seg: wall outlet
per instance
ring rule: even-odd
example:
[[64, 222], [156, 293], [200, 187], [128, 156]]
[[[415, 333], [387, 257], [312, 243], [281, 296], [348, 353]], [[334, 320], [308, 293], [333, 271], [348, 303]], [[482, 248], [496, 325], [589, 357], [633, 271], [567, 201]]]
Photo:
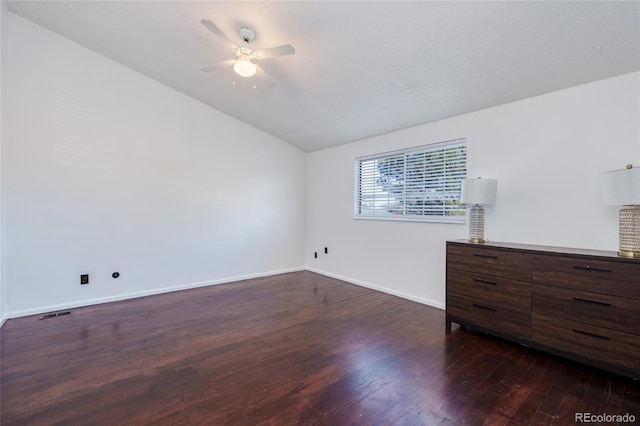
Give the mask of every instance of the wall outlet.
[[80, 285], [89, 284], [89, 274], [83, 274], [81, 275], [80, 276]]

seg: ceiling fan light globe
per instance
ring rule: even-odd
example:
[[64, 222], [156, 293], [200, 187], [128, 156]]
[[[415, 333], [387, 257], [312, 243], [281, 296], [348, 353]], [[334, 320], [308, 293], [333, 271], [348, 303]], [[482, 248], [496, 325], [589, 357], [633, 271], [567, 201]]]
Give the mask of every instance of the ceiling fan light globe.
[[243, 77], [250, 77], [256, 74], [256, 67], [250, 60], [244, 59], [239, 59], [234, 65], [234, 69], [237, 74]]

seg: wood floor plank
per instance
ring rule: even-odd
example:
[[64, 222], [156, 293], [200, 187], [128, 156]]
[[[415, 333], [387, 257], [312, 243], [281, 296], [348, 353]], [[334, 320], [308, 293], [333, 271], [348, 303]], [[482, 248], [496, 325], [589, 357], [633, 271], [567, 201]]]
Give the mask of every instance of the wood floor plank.
[[517, 382], [509, 381], [511, 385], [523, 388], [528, 392], [524, 400], [511, 416], [514, 421], [526, 424], [534, 418], [547, 394], [548, 389], [544, 379], [545, 375], [548, 371], [549, 365], [553, 363], [553, 359], [544, 359], [528, 354], [529, 359], [533, 358], [535, 362], [526, 370], [525, 374], [520, 377]]
[[636, 422], [640, 423], [640, 385], [638, 382], [629, 380], [626, 384], [625, 389], [623, 402], [619, 414], [625, 414], [629, 413], [635, 416]]
[[636, 382], [459, 327], [444, 328], [444, 311], [309, 272], [298, 272], [76, 309], [72, 315], [42, 321], [36, 316], [8, 320], [0, 331], [0, 424], [7, 425], [353, 425], [565, 424], [578, 409], [614, 414], [640, 411], [640, 391]]

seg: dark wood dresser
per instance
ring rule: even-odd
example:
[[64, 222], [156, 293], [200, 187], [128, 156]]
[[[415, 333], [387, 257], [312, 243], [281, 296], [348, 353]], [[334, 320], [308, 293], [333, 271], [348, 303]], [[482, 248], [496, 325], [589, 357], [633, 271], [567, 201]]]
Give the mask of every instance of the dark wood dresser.
[[640, 379], [640, 259], [623, 258], [612, 252], [492, 242], [476, 244], [465, 241], [448, 241], [447, 246], [446, 279], [446, 324], [449, 329], [452, 322], [636, 379]]

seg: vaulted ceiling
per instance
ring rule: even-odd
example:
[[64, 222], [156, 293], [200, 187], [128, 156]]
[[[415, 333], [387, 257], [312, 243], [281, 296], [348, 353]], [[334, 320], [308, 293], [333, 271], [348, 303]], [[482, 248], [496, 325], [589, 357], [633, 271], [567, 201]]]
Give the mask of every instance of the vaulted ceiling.
[[[573, 1], [391, 1], [379, 2], [357, 1], [242, 2], [194, 1], [9, 1], [9, 10], [236, 118], [309, 152], [497, 105], [640, 70], [640, 1]], [[277, 85], [269, 88], [261, 71], [252, 78], [238, 77], [230, 66], [206, 73], [200, 68], [235, 57], [234, 53], [199, 21], [210, 19], [235, 43], [242, 44], [239, 28], [246, 25], [257, 33], [252, 45], [260, 49], [291, 43], [296, 54], [261, 60], [259, 64]]]

